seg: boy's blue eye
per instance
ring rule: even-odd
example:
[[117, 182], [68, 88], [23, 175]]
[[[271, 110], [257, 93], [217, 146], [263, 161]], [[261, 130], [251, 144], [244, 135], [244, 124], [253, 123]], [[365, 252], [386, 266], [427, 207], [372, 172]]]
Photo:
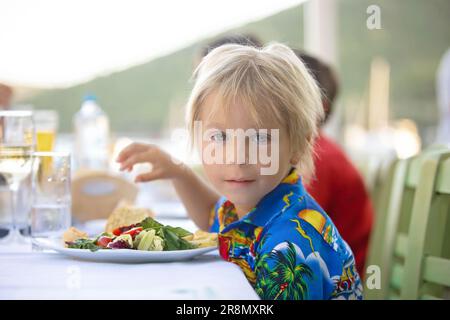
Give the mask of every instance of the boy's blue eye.
[[251, 137], [253, 142], [260, 143], [258, 144], [263, 144], [268, 143], [269, 139], [270, 141], [270, 136], [267, 134], [261, 133], [257, 133], [259, 134], [256, 134]]
[[221, 132], [217, 132], [213, 134], [210, 137], [211, 140], [217, 142], [222, 142], [226, 140], [226, 136], [225, 133]]

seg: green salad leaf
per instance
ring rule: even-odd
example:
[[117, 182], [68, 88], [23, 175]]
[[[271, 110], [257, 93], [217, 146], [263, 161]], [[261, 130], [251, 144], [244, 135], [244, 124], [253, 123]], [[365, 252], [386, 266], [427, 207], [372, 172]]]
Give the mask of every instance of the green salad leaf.
[[165, 226], [165, 227], [174, 233], [179, 237], [184, 237], [192, 234], [192, 233], [180, 227], [173, 227], [169, 225]]
[[88, 249], [94, 252], [102, 248], [100, 247], [95, 244], [96, 242], [96, 240], [88, 239], [78, 239], [72, 242], [66, 242], [68, 248], [79, 249]]
[[183, 239], [179, 236], [173, 231], [173, 227], [167, 226], [163, 226], [157, 231], [157, 235], [163, 239], [164, 241], [164, 251], [180, 250], [184, 250], [197, 248], [197, 246]]
[[164, 225], [158, 222], [154, 219], [150, 217], [148, 217], [138, 224], [144, 229], [153, 229], [157, 230]]
[[186, 236], [193, 234], [192, 233], [180, 227], [173, 227], [169, 225], [164, 225], [160, 223], [151, 217], [147, 217], [139, 224], [144, 230], [153, 229], [159, 237], [163, 239], [164, 243], [164, 251], [179, 250], [192, 249], [197, 247], [182, 238]]

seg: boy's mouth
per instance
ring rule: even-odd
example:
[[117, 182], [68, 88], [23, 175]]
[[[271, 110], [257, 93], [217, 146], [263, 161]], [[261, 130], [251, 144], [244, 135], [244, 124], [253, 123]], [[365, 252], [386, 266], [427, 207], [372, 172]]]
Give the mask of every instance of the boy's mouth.
[[255, 181], [256, 180], [250, 179], [225, 179], [224, 181], [228, 184], [235, 187], [244, 187], [249, 185]]

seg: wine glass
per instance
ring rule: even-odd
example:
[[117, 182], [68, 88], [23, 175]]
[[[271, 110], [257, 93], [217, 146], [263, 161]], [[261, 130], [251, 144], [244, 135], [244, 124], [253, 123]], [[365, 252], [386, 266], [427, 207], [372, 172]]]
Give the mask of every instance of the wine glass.
[[0, 111], [0, 181], [7, 184], [10, 190], [11, 198], [11, 220], [10, 231], [7, 237], [0, 242], [3, 244], [22, 243], [26, 242], [24, 237], [20, 233], [18, 226], [18, 193], [21, 182], [30, 175], [32, 166], [32, 154], [35, 148], [35, 133], [33, 115], [32, 111]]

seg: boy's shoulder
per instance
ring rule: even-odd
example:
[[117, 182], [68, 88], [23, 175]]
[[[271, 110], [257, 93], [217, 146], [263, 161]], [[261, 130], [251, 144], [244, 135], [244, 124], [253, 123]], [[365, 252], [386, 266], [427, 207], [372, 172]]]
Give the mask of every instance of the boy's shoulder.
[[333, 222], [320, 206], [315, 201], [312, 197], [307, 194], [296, 203], [294, 203], [285, 210], [274, 216], [263, 228], [260, 235], [261, 240], [258, 244], [258, 251], [261, 253], [273, 250], [282, 243], [293, 243], [306, 259], [308, 256], [319, 257], [323, 261], [327, 268], [330, 275], [341, 275], [343, 269], [347, 265], [355, 264], [354, 256], [348, 244], [343, 240]]
[[339, 247], [343, 245], [341, 243], [341, 238], [333, 222], [325, 212], [309, 194], [300, 197], [296, 203], [294, 203], [271, 219], [264, 228], [266, 232], [273, 234], [280, 232], [286, 237], [289, 236], [300, 240], [305, 239], [318, 245], [328, 247], [336, 252], [340, 252]]
[[314, 280], [309, 284], [311, 295], [314, 296], [313, 291], [323, 292], [323, 296], [334, 299], [345, 297], [361, 298], [361, 292], [359, 276], [356, 270], [354, 257], [349, 247], [341, 237], [330, 218], [311, 197], [306, 195], [304, 199], [299, 199], [298, 203], [294, 203], [283, 211], [273, 217], [263, 228], [260, 234], [260, 240], [257, 246], [257, 253], [260, 258], [270, 261], [272, 259], [290, 261], [306, 270], [310, 270], [310, 278]]

